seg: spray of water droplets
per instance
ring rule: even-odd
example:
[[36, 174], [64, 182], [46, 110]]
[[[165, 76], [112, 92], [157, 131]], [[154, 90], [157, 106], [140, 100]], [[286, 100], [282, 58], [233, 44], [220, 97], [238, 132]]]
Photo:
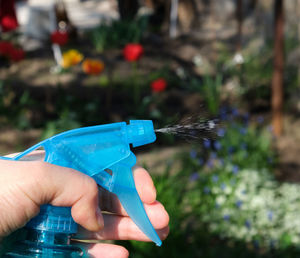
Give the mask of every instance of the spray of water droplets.
[[172, 134], [176, 136], [185, 138], [186, 139], [201, 139], [214, 138], [218, 125], [218, 120], [216, 119], [209, 120], [207, 119], [202, 119], [198, 121], [194, 122], [188, 122], [192, 119], [190, 118], [180, 123], [166, 126], [166, 127], [154, 130], [158, 133], [163, 133]]

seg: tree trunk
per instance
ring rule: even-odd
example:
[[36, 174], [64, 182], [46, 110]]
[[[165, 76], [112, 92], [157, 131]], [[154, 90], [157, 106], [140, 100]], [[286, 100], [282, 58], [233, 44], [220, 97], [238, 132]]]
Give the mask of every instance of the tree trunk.
[[118, 0], [118, 6], [121, 20], [130, 20], [134, 19], [137, 13], [139, 6], [138, 0]]
[[275, 19], [275, 25], [274, 54], [273, 76], [272, 79], [272, 123], [275, 136], [279, 136], [282, 134], [283, 126], [282, 118], [283, 94], [283, 79], [284, 57], [284, 21], [283, 4], [283, 0], [275, 0], [275, 7], [274, 11]]

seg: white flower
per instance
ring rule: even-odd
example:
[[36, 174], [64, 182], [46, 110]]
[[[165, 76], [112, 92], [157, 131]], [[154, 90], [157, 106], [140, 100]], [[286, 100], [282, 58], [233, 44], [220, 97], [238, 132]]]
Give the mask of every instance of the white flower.
[[238, 53], [235, 54], [233, 58], [233, 63], [239, 65], [239, 64], [243, 64], [244, 62], [244, 58], [242, 54], [238, 52]]

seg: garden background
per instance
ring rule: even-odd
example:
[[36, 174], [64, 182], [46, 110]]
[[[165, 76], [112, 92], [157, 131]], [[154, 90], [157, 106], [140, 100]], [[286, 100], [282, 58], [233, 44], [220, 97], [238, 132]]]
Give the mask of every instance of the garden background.
[[294, 257], [300, 254], [300, 153], [299, 138], [300, 90], [299, 86], [300, 66], [300, 1], [212, 0], [171, 0], [165, 1], [153, 0], [135, 1], [95, 0], [40, 1], [16, 1], [16, 16], [11, 8], [0, 6], [11, 14], [6, 17], [1, 10], [0, 73], [0, 155], [21, 151], [39, 141], [60, 132], [78, 127], [139, 119], [152, 119], [157, 129], [172, 124], [213, 120], [219, 125], [215, 130], [196, 139], [179, 138], [172, 135], [158, 135], [156, 143], [133, 150], [137, 155], [139, 164], [146, 167], [154, 178], [158, 193], [158, 200], [164, 204], [170, 216], [170, 235], [159, 248], [150, 243], [141, 243], [133, 241], [121, 242], [130, 252], [132, 257]]

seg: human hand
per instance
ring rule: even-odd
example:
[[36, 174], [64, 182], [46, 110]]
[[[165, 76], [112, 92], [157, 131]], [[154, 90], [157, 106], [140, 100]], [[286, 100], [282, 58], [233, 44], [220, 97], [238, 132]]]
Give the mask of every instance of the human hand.
[[[0, 237], [7, 235], [16, 230], [22, 227], [32, 218], [38, 214], [40, 205], [48, 203], [57, 206], [67, 206], [71, 207], [72, 216], [75, 221], [83, 227], [79, 233], [81, 238], [103, 240], [110, 239], [150, 241], [138, 228], [128, 216], [115, 195], [108, 192], [103, 189], [99, 191], [96, 183], [92, 178], [75, 170], [54, 165], [39, 161], [14, 161], [0, 160], [0, 180], [1, 184], [0, 191]], [[163, 239], [167, 236], [169, 229], [168, 227], [169, 217], [162, 204], [156, 201], [156, 192], [152, 180], [147, 171], [141, 168], [135, 168], [134, 173], [135, 184], [146, 211], [152, 224], [157, 231], [159, 236]], [[126, 249], [120, 246], [109, 244], [98, 243], [89, 246], [88, 253], [96, 257], [127, 257], [128, 253]], [[110, 214], [102, 214], [100, 210], [110, 212]]]

